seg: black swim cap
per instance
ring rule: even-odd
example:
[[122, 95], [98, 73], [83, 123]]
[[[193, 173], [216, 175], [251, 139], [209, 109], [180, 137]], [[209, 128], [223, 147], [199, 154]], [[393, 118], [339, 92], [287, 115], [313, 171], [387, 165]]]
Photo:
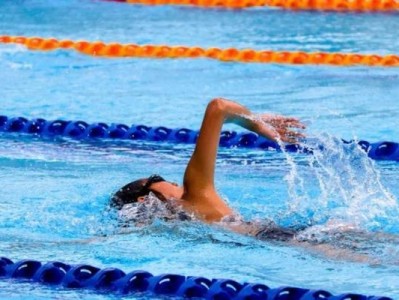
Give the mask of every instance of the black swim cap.
[[150, 178], [145, 179], [141, 179], [131, 182], [120, 189], [112, 196], [110, 204], [112, 208], [113, 207], [117, 209], [121, 209], [125, 204], [133, 203], [137, 202], [139, 197], [146, 196], [151, 192], [150, 186], [154, 183], [165, 181], [165, 179], [158, 175], [154, 174], [149, 177]]
[[129, 183], [118, 190], [111, 198], [110, 205], [115, 208], [117, 209], [121, 209], [125, 204], [137, 202], [139, 197], [148, 195], [148, 191], [144, 190], [143, 187], [144, 187], [147, 180], [145, 179], [140, 179]]

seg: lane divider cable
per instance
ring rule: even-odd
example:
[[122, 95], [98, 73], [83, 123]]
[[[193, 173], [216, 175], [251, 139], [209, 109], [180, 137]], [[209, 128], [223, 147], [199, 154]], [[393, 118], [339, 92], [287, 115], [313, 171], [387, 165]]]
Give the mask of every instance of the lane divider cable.
[[109, 1], [130, 3], [130, 4], [153, 5], [168, 5], [193, 6], [205, 8], [210, 8], [214, 7], [218, 8], [239, 9], [254, 7], [274, 7], [292, 10], [306, 10], [329, 11], [336, 11], [347, 12], [351, 11], [358, 12], [380, 12], [399, 11], [399, 2], [395, 0], [107, 0]]
[[106, 43], [99, 41], [93, 42], [85, 41], [60, 40], [53, 38], [30, 37], [20, 36], [6, 36], [0, 36], [0, 43], [7, 44], [19, 44], [25, 46], [30, 50], [51, 51], [59, 49], [68, 50], [73, 50], [88, 55], [97, 57], [120, 58], [157, 58], [178, 59], [176, 58], [190, 59], [207, 58], [227, 62], [256, 63], [268, 64], [272, 63], [277, 64], [312, 65], [349, 66], [390, 67], [399, 67], [399, 55], [390, 54], [388, 55], [370, 54], [350, 53], [342, 53], [291, 51], [258, 50], [252, 49], [222, 48], [211, 47], [207, 48], [193, 46], [147, 45], [110, 43]]
[[[185, 128], [170, 129], [164, 126], [153, 127], [144, 125], [107, 124], [102, 122], [90, 124], [84, 121], [46, 120], [42, 118], [38, 118], [29, 120], [23, 117], [9, 117], [0, 115], [0, 132], [32, 134], [41, 137], [57, 137], [61, 136], [79, 140], [98, 139], [121, 140], [140, 140], [158, 142], [165, 142], [189, 144], [194, 144], [198, 137], [199, 131]], [[279, 144], [251, 132], [222, 131], [220, 137], [220, 146], [225, 147], [250, 148], [254, 148], [277, 151], [282, 150]], [[386, 160], [399, 161], [399, 143], [387, 141], [372, 143], [362, 140], [356, 142], [368, 155], [371, 158], [375, 160]], [[286, 144], [283, 149], [290, 152], [311, 153], [316, 149], [312, 148], [293, 144]], [[353, 143], [356, 141], [349, 141], [341, 140], [345, 144]], [[317, 147], [322, 150], [324, 149], [321, 145]]]

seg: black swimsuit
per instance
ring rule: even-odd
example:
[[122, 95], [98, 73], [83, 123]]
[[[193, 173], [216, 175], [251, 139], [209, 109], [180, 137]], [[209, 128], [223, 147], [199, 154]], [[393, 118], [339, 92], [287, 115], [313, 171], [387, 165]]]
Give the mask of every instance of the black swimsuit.
[[284, 242], [292, 240], [297, 232], [296, 230], [284, 228], [277, 226], [274, 222], [270, 222], [270, 224], [264, 225], [258, 230], [254, 236], [259, 239], [262, 240], [269, 240], [280, 241]]

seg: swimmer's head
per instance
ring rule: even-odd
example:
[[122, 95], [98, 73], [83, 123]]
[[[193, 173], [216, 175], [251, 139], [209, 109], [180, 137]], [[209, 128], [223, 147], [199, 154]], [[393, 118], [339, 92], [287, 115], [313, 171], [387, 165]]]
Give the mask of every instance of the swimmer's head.
[[158, 175], [152, 175], [147, 178], [143, 178], [132, 182], [124, 186], [120, 189], [112, 196], [111, 201], [111, 206], [120, 209], [126, 204], [145, 201], [146, 197], [152, 192], [156, 197], [162, 201], [165, 201], [169, 199], [180, 199], [183, 194], [183, 188], [178, 186], [177, 184], [166, 181], [165, 179]]

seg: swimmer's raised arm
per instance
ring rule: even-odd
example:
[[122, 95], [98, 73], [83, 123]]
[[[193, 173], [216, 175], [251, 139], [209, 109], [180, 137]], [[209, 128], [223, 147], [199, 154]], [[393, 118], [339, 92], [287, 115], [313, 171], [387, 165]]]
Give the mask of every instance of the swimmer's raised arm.
[[247, 129], [273, 140], [280, 140], [284, 142], [295, 142], [297, 137], [302, 136], [289, 128], [293, 127], [302, 128], [304, 127], [297, 119], [271, 115], [254, 115], [245, 107], [235, 102], [220, 98], [211, 101], [207, 106], [194, 152], [187, 166], [184, 177], [184, 187], [185, 193], [182, 198], [195, 203], [195, 207], [199, 206], [198, 202], [208, 202], [207, 205], [220, 206], [215, 210], [219, 210], [222, 216], [231, 213], [225, 202], [221, 200], [215, 189], [214, 182], [214, 175], [216, 158], [219, 144], [220, 134], [223, 123], [230, 122], [237, 124]]
[[120, 189], [112, 196], [111, 206], [121, 210], [127, 204], [146, 201], [147, 196], [152, 192], [162, 201], [176, 200], [187, 212], [192, 213], [204, 221], [209, 222], [219, 221], [224, 217], [234, 213], [218, 194], [215, 189], [214, 182], [215, 163], [218, 149], [221, 130], [224, 122], [232, 122], [273, 140], [280, 140], [284, 142], [293, 142], [302, 135], [291, 129], [304, 127], [297, 119], [274, 115], [255, 115], [242, 105], [222, 98], [211, 100], [206, 109], [194, 152], [191, 157], [185, 171], [183, 182], [183, 187], [167, 181], [158, 175], [153, 175], [147, 178], [142, 178], [131, 182]]

